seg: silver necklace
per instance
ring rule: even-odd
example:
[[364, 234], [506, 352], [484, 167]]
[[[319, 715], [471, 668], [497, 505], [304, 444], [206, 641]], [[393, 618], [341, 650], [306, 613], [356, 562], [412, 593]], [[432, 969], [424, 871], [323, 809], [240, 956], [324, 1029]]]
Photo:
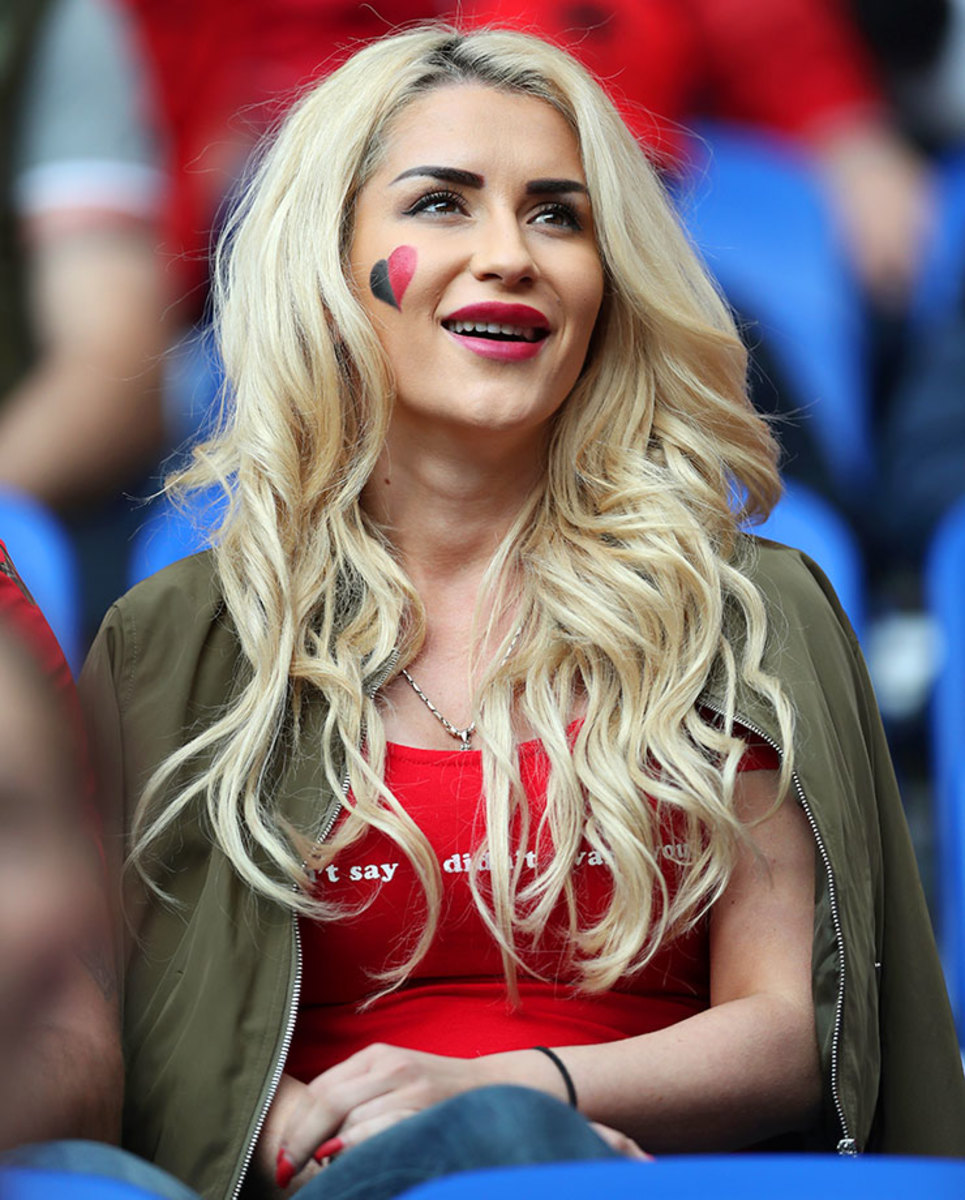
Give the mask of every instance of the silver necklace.
[[[423, 702], [432, 714], [437, 718], [449, 735], [461, 742], [460, 750], [471, 750], [470, 742], [476, 728], [475, 719], [465, 728], [458, 728], [443, 715], [422, 690], [406, 668], [401, 668], [401, 673], [416, 694]], [[522, 625], [516, 631], [499, 665], [505, 664], [515, 648], [521, 634]]]

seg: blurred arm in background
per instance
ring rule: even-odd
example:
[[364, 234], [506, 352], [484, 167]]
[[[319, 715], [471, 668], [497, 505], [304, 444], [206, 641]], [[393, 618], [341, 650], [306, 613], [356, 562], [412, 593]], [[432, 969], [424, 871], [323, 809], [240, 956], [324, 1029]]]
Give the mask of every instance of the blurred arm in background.
[[77, 1137], [106, 1142], [119, 1141], [123, 1078], [116, 979], [103, 855], [98, 851], [98, 834], [80, 710], [70, 673], [55, 639], [0, 543], [0, 1078], [0, 1151], [28, 1142]]
[[815, 163], [845, 247], [857, 273], [872, 299], [884, 309], [902, 309], [916, 277], [933, 216], [931, 173], [926, 160], [903, 134], [888, 102], [871, 54], [845, 0], [691, 0], [707, 49], [710, 75], [715, 81], [722, 113], [740, 120], [764, 123], [801, 140]]
[[22, 371], [0, 399], [0, 483], [19, 488], [52, 505], [66, 508], [100, 498], [137, 476], [157, 455], [163, 441], [159, 359], [165, 343], [162, 321], [165, 297], [155, 244], [164, 182], [138, 108], [140, 82], [124, 16], [111, 0], [58, 0], [47, 7], [44, 21], [33, 43], [28, 72], [17, 106], [19, 140], [14, 152], [12, 204], [20, 235], [22, 300], [32, 347]]

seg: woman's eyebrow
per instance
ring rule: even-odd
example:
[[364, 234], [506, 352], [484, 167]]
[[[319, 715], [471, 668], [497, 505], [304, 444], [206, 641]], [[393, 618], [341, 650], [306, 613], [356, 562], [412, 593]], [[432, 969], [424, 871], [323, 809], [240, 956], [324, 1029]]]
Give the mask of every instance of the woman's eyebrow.
[[555, 194], [576, 192], [588, 195], [588, 187], [580, 181], [569, 179], [543, 178], [530, 181], [526, 186], [526, 194]]
[[[389, 186], [412, 177], [426, 177], [445, 182], [480, 190], [485, 184], [484, 177], [476, 173], [456, 168], [437, 165], [420, 165], [408, 169], [399, 174]], [[529, 181], [526, 185], [527, 195], [577, 193], [588, 195], [588, 187], [579, 180], [563, 178], [540, 178]]]
[[481, 189], [484, 185], [484, 179], [481, 175], [460, 169], [442, 166], [422, 165], [405, 170], [393, 180], [391, 186], [405, 179], [417, 176], [425, 176], [441, 181], [476, 189]]

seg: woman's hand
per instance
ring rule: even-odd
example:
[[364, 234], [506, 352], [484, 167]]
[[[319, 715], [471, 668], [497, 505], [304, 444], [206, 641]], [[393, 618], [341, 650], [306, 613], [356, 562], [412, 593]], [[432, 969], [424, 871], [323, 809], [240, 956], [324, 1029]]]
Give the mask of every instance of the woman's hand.
[[311, 1158], [301, 1171], [280, 1180], [278, 1171], [283, 1132], [291, 1115], [303, 1100], [308, 1086], [288, 1075], [283, 1074], [257, 1143], [253, 1167], [259, 1177], [265, 1194], [276, 1198], [289, 1197], [321, 1169]]
[[593, 1121], [591, 1125], [593, 1129], [602, 1140], [612, 1149], [618, 1153], [633, 1159], [651, 1162], [655, 1161], [654, 1157], [646, 1152], [629, 1136], [609, 1126]]
[[277, 1184], [284, 1189], [311, 1163], [314, 1154], [319, 1160], [353, 1146], [432, 1105], [473, 1088], [497, 1082], [520, 1082], [492, 1069], [493, 1059], [509, 1058], [503, 1055], [472, 1059], [446, 1057], [375, 1043], [321, 1074], [306, 1085], [285, 1076], [259, 1144], [262, 1169], [273, 1151], [277, 1159]]
[[[304, 1085], [285, 1075], [259, 1142], [259, 1165], [263, 1173], [275, 1179], [276, 1196], [289, 1196], [318, 1172], [325, 1159], [364, 1142], [368, 1138], [433, 1105], [471, 1089], [497, 1083], [513, 1083], [544, 1090], [560, 1098], [561, 1087], [558, 1070], [539, 1053], [523, 1050], [467, 1059], [440, 1056], [382, 1044], [373, 1044]], [[633, 1159], [651, 1159], [628, 1135], [595, 1121], [592, 1128], [612, 1149]]]

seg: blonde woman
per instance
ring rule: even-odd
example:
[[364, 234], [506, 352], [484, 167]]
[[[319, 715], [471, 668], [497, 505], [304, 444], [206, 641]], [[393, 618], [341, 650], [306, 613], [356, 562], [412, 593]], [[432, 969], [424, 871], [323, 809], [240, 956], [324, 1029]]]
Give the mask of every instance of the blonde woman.
[[962, 1082], [941, 979], [874, 708], [853, 639], [820, 574], [798, 555], [742, 536], [740, 523], [771, 508], [779, 493], [775, 443], [744, 397], [744, 353], [725, 309], [680, 232], [653, 172], [599, 87], [563, 52], [519, 34], [427, 27], [370, 44], [299, 103], [265, 155], [221, 248], [218, 323], [228, 380], [223, 426], [181, 485], [223, 481], [232, 503], [215, 548], [150, 579], [112, 609], [88, 663], [85, 686], [112, 784], [113, 820], [140, 881], [126, 981], [127, 1143], [210, 1197], [306, 1187], [306, 1195], [387, 1195], [427, 1175], [486, 1162], [562, 1156], [551, 1126], [581, 1155], [742, 1148], [768, 1140], [823, 1149], [961, 1150]]

